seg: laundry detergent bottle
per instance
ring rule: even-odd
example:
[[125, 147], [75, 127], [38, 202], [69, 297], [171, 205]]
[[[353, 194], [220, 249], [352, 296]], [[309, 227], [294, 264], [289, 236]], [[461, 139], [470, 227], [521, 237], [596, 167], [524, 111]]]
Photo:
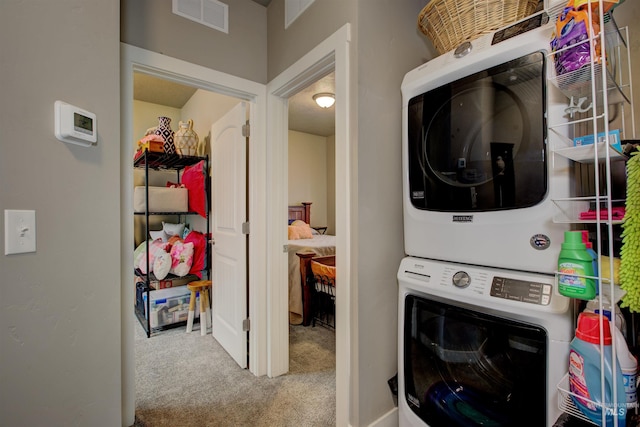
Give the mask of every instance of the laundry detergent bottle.
[[[618, 427], [626, 427], [626, 397], [623, 374], [619, 363], [617, 362], [615, 372], [612, 367], [612, 336], [609, 322], [607, 318], [598, 314], [584, 312], [579, 314], [576, 335], [570, 344], [569, 367], [569, 386], [573, 403], [589, 420], [598, 425], [602, 426], [602, 414], [605, 413], [607, 427], [614, 425], [614, 416], [618, 416]], [[601, 366], [604, 370], [605, 396], [602, 395], [601, 378]], [[616, 401], [613, 400], [614, 376], [615, 378]], [[600, 331], [600, 321], [602, 321], [602, 335]], [[601, 365], [601, 355], [603, 360]]]
[[612, 322], [611, 327], [611, 332], [616, 348], [616, 355], [623, 377], [626, 399], [626, 404], [635, 404], [637, 401], [637, 392], [636, 388], [638, 363], [635, 357], [630, 351], [622, 333]]
[[593, 267], [593, 258], [587, 251], [586, 245], [582, 241], [582, 235], [581, 231], [565, 231], [558, 262], [558, 291], [564, 296], [586, 300], [592, 300], [596, 295], [596, 290]]
[[[598, 256], [593, 248], [593, 244], [589, 240], [589, 234], [588, 230], [582, 230], [582, 241], [585, 245], [587, 253], [592, 256], [592, 264], [593, 276], [599, 277]], [[595, 285], [596, 289], [596, 295], [599, 295], [599, 283], [596, 279]]]

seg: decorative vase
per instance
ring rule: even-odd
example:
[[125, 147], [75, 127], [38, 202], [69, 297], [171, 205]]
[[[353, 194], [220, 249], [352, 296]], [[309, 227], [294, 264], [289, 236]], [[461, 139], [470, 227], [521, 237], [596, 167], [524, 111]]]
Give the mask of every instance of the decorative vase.
[[201, 139], [197, 145], [196, 151], [196, 155], [202, 157], [205, 155], [206, 149], [206, 141], [207, 137], [205, 137], [202, 141]]
[[159, 123], [154, 133], [161, 136], [164, 141], [164, 149], [165, 153], [172, 154], [176, 152], [174, 141], [174, 132], [171, 128], [171, 118], [162, 116], [158, 117]]
[[176, 150], [179, 154], [192, 156], [196, 155], [196, 151], [199, 139], [198, 135], [193, 129], [193, 121], [190, 119], [186, 122], [179, 121], [179, 129], [175, 132], [174, 139]]

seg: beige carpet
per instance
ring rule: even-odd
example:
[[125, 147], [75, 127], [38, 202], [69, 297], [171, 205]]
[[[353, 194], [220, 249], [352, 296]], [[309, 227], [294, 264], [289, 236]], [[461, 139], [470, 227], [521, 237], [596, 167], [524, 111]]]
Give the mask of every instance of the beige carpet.
[[170, 426], [174, 427], [211, 426], [335, 426], [335, 337], [334, 332], [318, 326], [314, 327], [290, 326], [290, 373], [276, 378], [256, 377], [247, 370], [241, 369], [209, 334], [201, 337], [198, 324], [194, 326], [194, 332], [186, 334], [182, 328], [165, 331], [147, 338], [140, 325], [136, 324], [136, 426], [143, 427]]

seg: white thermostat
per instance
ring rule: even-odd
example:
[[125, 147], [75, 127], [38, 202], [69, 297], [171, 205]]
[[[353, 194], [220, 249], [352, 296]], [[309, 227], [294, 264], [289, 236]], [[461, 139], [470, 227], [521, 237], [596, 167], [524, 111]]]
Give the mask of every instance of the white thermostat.
[[97, 136], [96, 115], [80, 108], [58, 100], [55, 103], [55, 134], [56, 138], [64, 142], [84, 146], [89, 146], [97, 142]]

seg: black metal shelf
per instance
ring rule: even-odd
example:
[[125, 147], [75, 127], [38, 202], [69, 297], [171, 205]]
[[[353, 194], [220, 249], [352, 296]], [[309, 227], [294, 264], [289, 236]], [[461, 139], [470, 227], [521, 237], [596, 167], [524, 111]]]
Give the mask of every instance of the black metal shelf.
[[148, 216], [155, 215], [175, 216], [190, 215], [200, 215], [196, 212], [191, 212], [193, 211], [185, 212], [171, 212], [158, 211], [154, 212], [134, 212], [134, 215], [143, 215], [141, 216], [150, 215]]
[[149, 169], [160, 170], [180, 170], [188, 166], [192, 166], [202, 160], [208, 159], [206, 157], [181, 155], [173, 153], [174, 154], [161, 153], [146, 151], [134, 159], [134, 167], [139, 168], [144, 168], [148, 165]]
[[[186, 167], [195, 165], [201, 161], [205, 161], [205, 171], [209, 171], [209, 156], [188, 156], [177, 154], [158, 153], [145, 150], [134, 157], [133, 168], [144, 169], [145, 173], [145, 184], [147, 188], [145, 198], [145, 210], [149, 205], [148, 195], [149, 177], [149, 171], [176, 171], [178, 182], [180, 182], [180, 171]], [[139, 269], [135, 269], [133, 275], [140, 278], [144, 281], [135, 286], [136, 298], [134, 310], [136, 316], [143, 327], [148, 337], [154, 332], [186, 325], [186, 321], [159, 327], [151, 327], [151, 315], [150, 311], [151, 303], [150, 292], [157, 289], [150, 284], [158, 280], [153, 273], [143, 274]], [[196, 212], [151, 212], [147, 210], [140, 212], [134, 212], [134, 215], [145, 216], [145, 236], [147, 247], [146, 253], [149, 254], [149, 217], [156, 215], [173, 215], [177, 216], [190, 215], [200, 215]], [[210, 235], [209, 222], [209, 180], [205, 178], [206, 228], [206, 237]], [[205, 252], [206, 267], [204, 271], [210, 278], [210, 267], [209, 246], [205, 245]], [[163, 280], [177, 279], [179, 277], [171, 275]], [[195, 280], [199, 280], [198, 275], [189, 275]], [[147, 256], [147, 272], [150, 268]], [[146, 302], [143, 297], [142, 293], [146, 294]]]

